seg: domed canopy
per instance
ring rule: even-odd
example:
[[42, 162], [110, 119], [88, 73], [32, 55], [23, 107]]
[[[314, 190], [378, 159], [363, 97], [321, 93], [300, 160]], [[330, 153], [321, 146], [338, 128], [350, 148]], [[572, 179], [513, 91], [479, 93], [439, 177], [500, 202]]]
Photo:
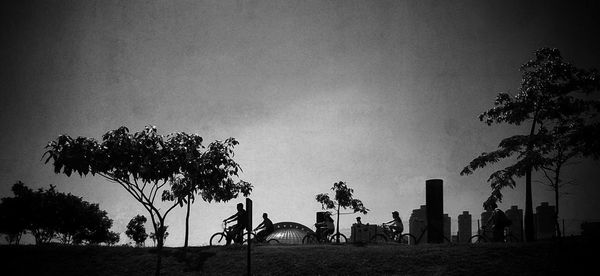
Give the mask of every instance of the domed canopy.
[[314, 233], [314, 231], [307, 227], [301, 224], [293, 222], [281, 222], [273, 224], [275, 229], [271, 234], [267, 236], [267, 240], [271, 239], [275, 239], [279, 241], [279, 243], [290, 244], [301, 244], [303, 237], [310, 233]]

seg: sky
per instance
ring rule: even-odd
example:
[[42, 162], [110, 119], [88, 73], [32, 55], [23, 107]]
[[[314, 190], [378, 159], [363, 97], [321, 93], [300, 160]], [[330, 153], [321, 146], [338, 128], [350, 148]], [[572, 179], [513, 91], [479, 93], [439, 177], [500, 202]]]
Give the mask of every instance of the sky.
[[[33, 188], [55, 185], [59, 191], [73, 194], [100, 205], [115, 222], [112, 230], [123, 233], [130, 218], [147, 212], [119, 186], [100, 177], [55, 175], [51, 164], [43, 164], [44, 145], [62, 134], [96, 138], [123, 125], [135, 132], [154, 124], [162, 135], [182, 131], [201, 135], [206, 142], [234, 137], [240, 142], [234, 154], [243, 169], [241, 178], [253, 184], [254, 225], [265, 211], [274, 222], [293, 221], [312, 227], [321, 205], [315, 201], [315, 194], [329, 192], [334, 182], [345, 181], [371, 211], [362, 217], [362, 222], [379, 224], [391, 220], [391, 212], [397, 210], [406, 224], [412, 210], [425, 204], [425, 180], [439, 178], [444, 180], [444, 212], [451, 216], [455, 232], [457, 215], [467, 210], [477, 217], [491, 189], [485, 179], [507, 162], [477, 171], [472, 176], [459, 176], [461, 169], [482, 152], [494, 150], [502, 138], [527, 132], [527, 126], [486, 126], [476, 116], [491, 107], [496, 93], [517, 91], [520, 83], [519, 66], [534, 56], [532, 52], [542, 47], [557, 47], [568, 61], [581, 68], [600, 68], [598, 16], [600, 3], [593, 1], [362, 1], [16, 1], [3, 8], [2, 22], [0, 127], [0, 197], [13, 196], [9, 188], [19, 180]], [[599, 219], [598, 161], [583, 160], [566, 171], [567, 178], [576, 181], [561, 202], [561, 217], [572, 222], [569, 226], [575, 232], [583, 219]], [[190, 245], [206, 245], [211, 234], [220, 230], [221, 220], [235, 213], [235, 204], [244, 201], [243, 197], [223, 204], [197, 201], [192, 207]], [[175, 210], [167, 219], [170, 234], [166, 246], [183, 245], [185, 209]], [[524, 179], [519, 179], [515, 190], [507, 190], [500, 208], [524, 207]], [[545, 201], [554, 205], [552, 193], [544, 185], [533, 183], [533, 206]], [[342, 215], [340, 227], [348, 229], [357, 215]], [[122, 233], [121, 242], [129, 241]]]

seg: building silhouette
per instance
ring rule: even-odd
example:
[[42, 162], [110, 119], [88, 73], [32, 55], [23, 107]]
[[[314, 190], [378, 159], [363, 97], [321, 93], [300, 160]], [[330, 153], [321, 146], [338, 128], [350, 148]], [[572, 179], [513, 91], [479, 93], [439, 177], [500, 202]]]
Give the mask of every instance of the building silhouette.
[[451, 241], [452, 240], [451, 231], [451, 220], [448, 214], [444, 214], [443, 217], [443, 233], [445, 240], [444, 238], [444, 243], [447, 243]]
[[464, 210], [462, 214], [458, 216], [458, 242], [461, 243], [469, 243], [469, 240], [472, 234], [472, 217], [469, 213], [469, 212]]
[[504, 212], [512, 223], [510, 227], [509, 226], [509, 230], [513, 236], [517, 238], [519, 241], [523, 241], [523, 210], [517, 208], [519, 207], [514, 205], [509, 209]]
[[[414, 209], [409, 219], [409, 233], [418, 239], [423, 231], [427, 226], [427, 220], [426, 205], [421, 205], [419, 209]], [[423, 236], [419, 241], [423, 242], [427, 241], [427, 232], [425, 232]]]
[[478, 234], [482, 235], [486, 235], [488, 237], [492, 237], [492, 232], [490, 219], [492, 215], [492, 211], [485, 211], [481, 213], [481, 218], [479, 223], [477, 224], [480, 228], [478, 232]]
[[536, 239], [547, 239], [555, 237], [555, 223], [556, 223], [554, 218], [555, 214], [555, 207], [548, 204], [548, 202], [542, 202], [540, 206], [536, 207], [536, 215], [535, 213], [534, 218], [536, 233]]

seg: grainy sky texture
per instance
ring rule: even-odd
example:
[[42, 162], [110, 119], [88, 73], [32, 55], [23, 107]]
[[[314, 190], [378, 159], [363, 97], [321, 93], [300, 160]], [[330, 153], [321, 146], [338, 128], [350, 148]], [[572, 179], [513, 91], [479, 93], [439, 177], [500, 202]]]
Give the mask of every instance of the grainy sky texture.
[[[273, 221], [295, 221], [311, 227], [320, 206], [313, 198], [318, 193], [328, 192], [334, 182], [344, 180], [371, 211], [362, 222], [379, 223], [390, 220], [392, 211], [398, 210], [406, 222], [412, 210], [425, 203], [425, 179], [441, 177], [444, 181], [444, 211], [454, 219], [465, 209], [478, 215], [490, 189], [485, 181], [493, 169], [502, 169], [502, 164], [465, 177], [459, 175], [460, 169], [481, 152], [494, 150], [502, 137], [527, 132], [526, 127], [486, 126], [476, 116], [491, 106], [496, 93], [517, 91], [520, 81], [519, 66], [534, 56], [532, 52], [541, 47], [558, 47], [565, 58], [581, 68], [600, 67], [599, 3], [595, 1], [478, 1], [23, 1], [2, 7], [1, 93], [0, 112], [0, 196], [11, 196], [10, 187], [19, 179], [32, 188], [56, 184], [59, 191], [72, 193], [99, 204], [116, 221], [112, 231], [124, 232], [128, 220], [146, 211], [117, 185], [98, 177], [54, 175], [52, 167], [41, 162], [44, 145], [61, 134], [100, 138], [103, 133], [124, 125], [137, 132], [148, 124], [157, 126], [161, 134], [182, 131], [200, 134], [208, 142], [233, 136], [240, 141], [235, 154], [244, 171], [242, 178], [254, 184], [255, 224], [263, 211], [269, 213]], [[566, 174], [579, 183], [561, 203], [564, 218], [599, 218], [598, 162], [583, 162]], [[207, 244], [210, 234], [219, 230], [221, 220], [234, 213], [237, 200], [224, 204], [194, 203], [191, 220], [191, 245]], [[167, 221], [170, 233], [166, 246], [182, 246], [185, 209], [178, 209]], [[523, 180], [519, 180], [516, 190], [508, 191], [501, 207], [524, 206]], [[533, 184], [534, 206], [545, 200], [553, 203], [552, 194], [541, 184]], [[349, 228], [356, 216], [342, 216], [340, 228]]]

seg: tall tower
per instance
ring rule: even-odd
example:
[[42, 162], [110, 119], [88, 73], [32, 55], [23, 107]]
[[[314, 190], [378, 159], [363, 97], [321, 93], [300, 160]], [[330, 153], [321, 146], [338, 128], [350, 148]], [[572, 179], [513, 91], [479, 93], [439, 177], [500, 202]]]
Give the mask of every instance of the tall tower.
[[428, 243], [443, 243], [444, 239], [444, 232], [443, 205], [443, 180], [439, 179], [431, 179], [426, 181], [426, 195], [428, 238]]

